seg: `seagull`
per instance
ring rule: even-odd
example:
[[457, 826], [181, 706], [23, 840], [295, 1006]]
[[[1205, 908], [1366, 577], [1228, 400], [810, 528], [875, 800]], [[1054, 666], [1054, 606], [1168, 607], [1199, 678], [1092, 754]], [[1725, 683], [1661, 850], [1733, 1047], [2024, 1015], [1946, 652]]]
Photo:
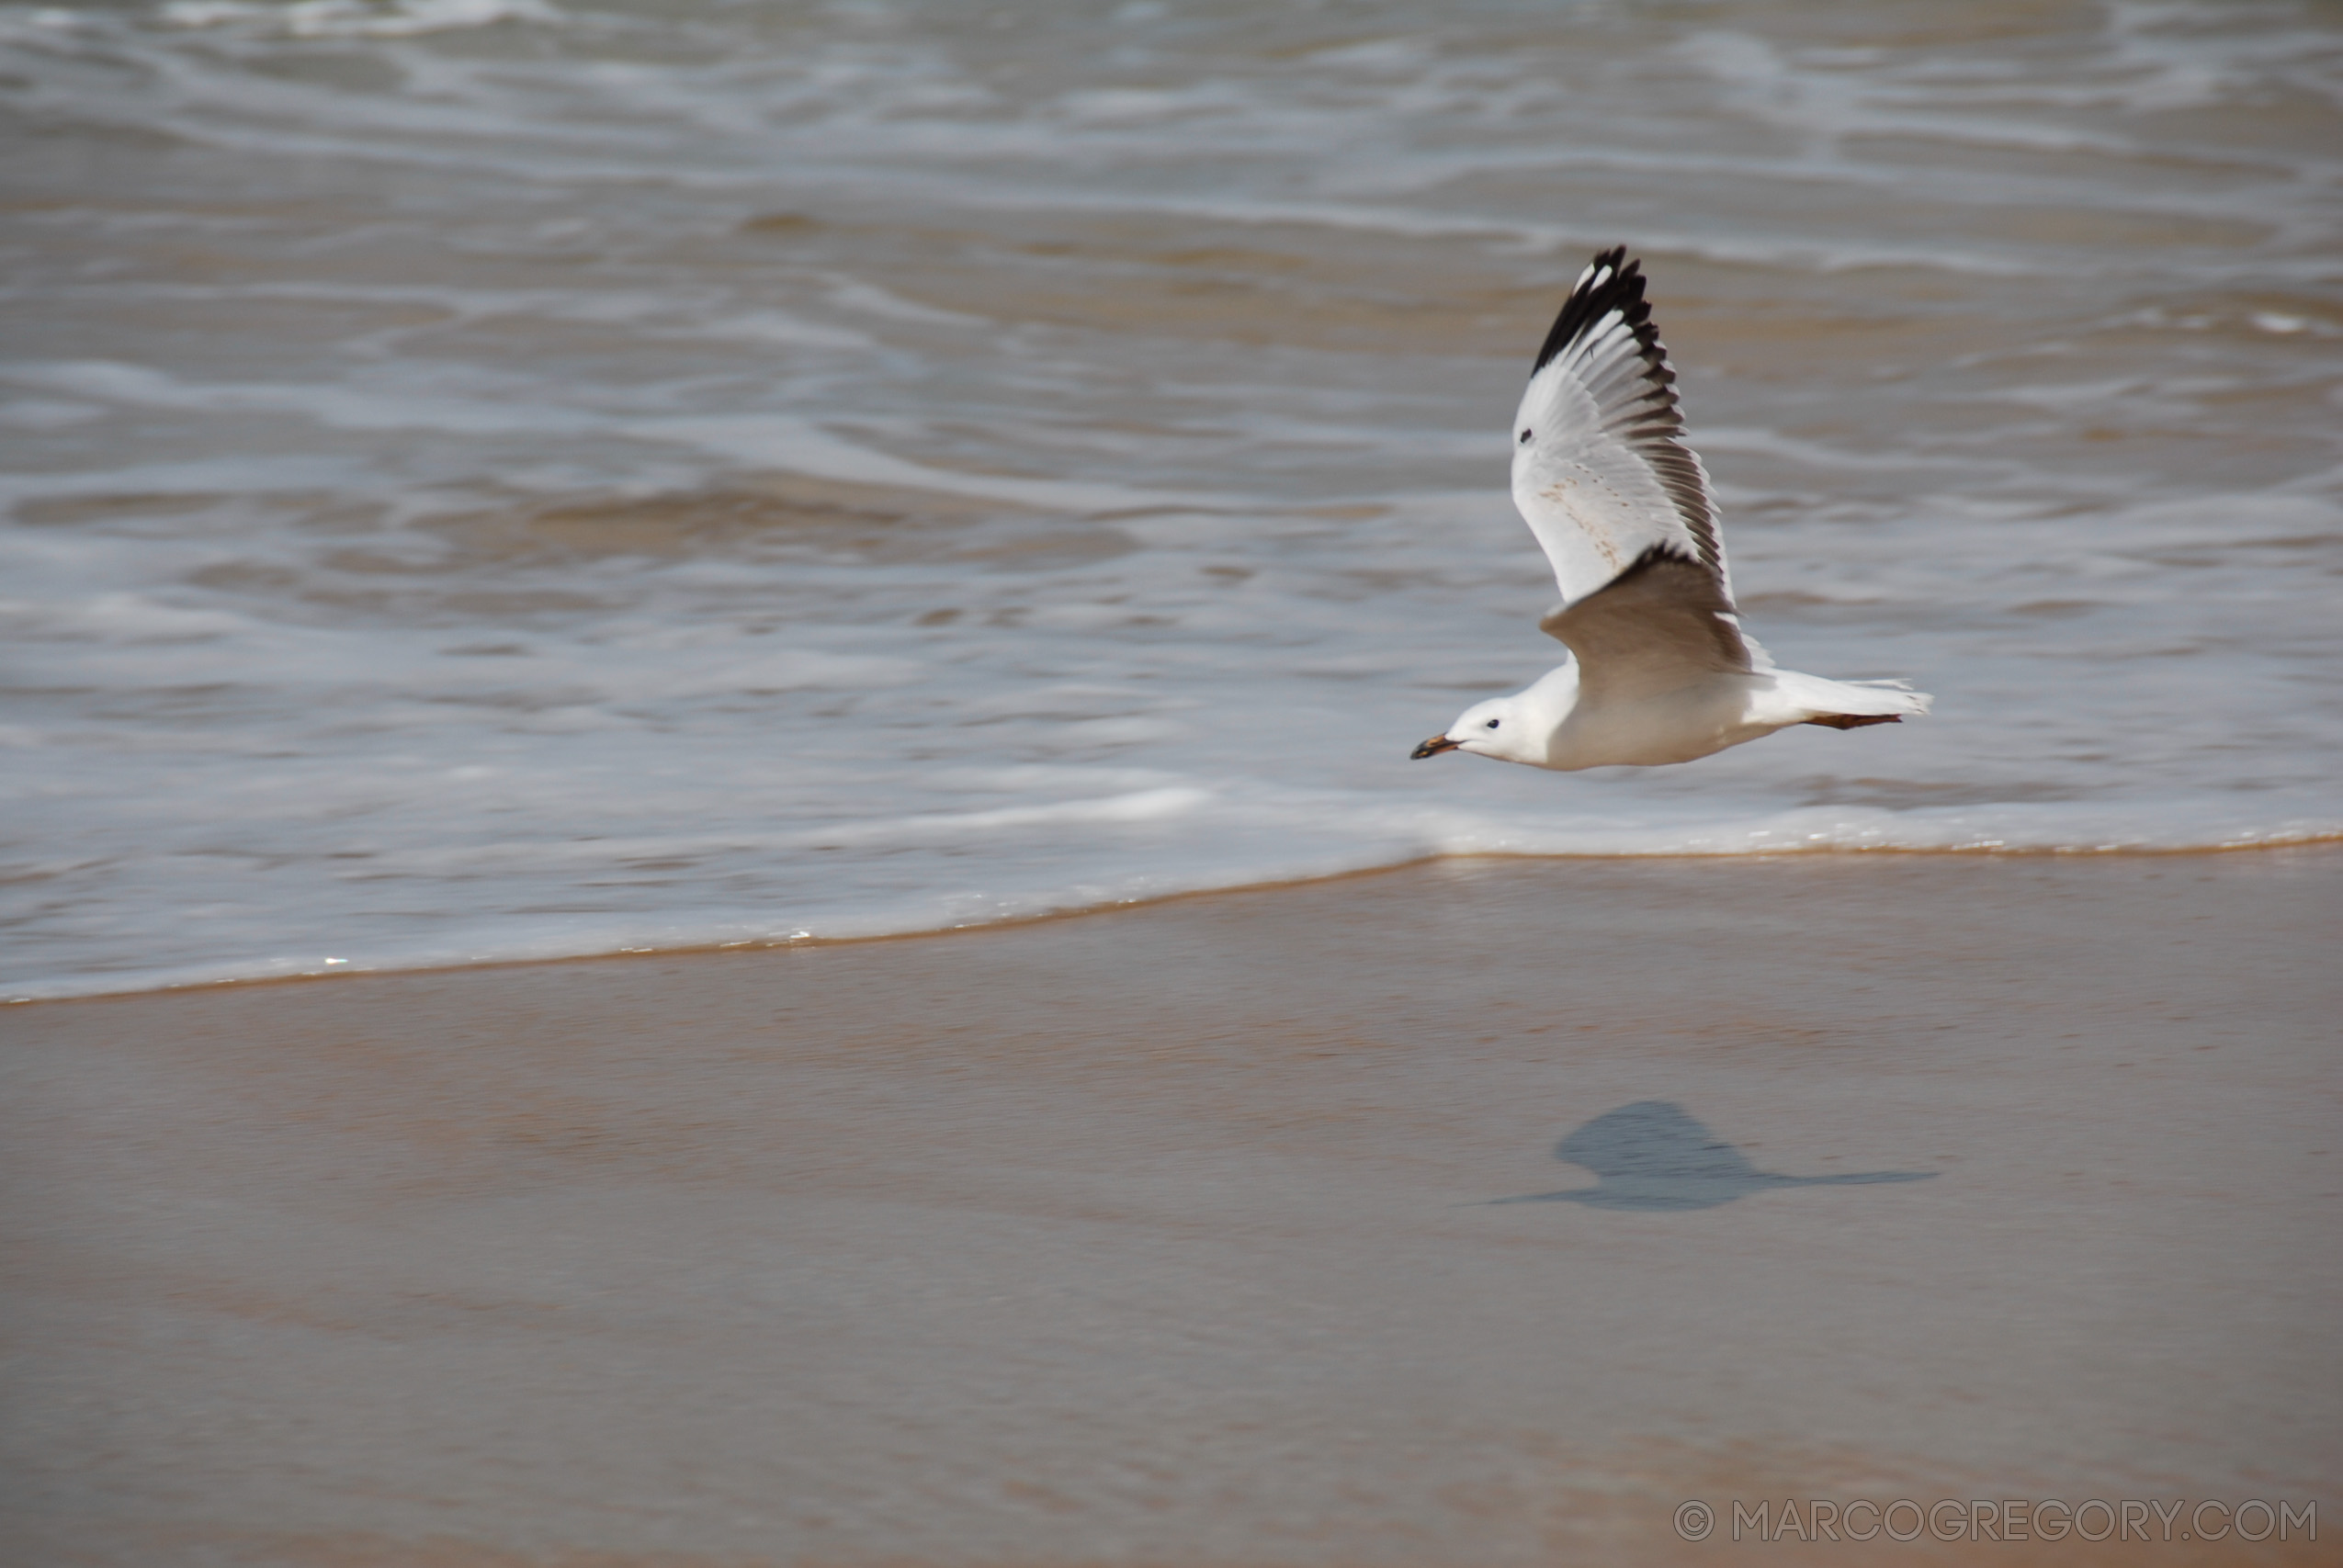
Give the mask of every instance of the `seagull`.
[[1600, 253], [1578, 280], [1542, 346], [1513, 424], [1512, 496], [1551, 566], [1563, 598], [1538, 624], [1573, 656], [1519, 694], [1482, 701], [1411, 752], [1419, 760], [1454, 750], [1556, 771], [1686, 762], [1800, 723], [1849, 730], [1928, 712], [1932, 698], [1898, 681], [1835, 681], [1780, 669], [1739, 626], [1719, 535], [1718, 515], [1701, 460], [1684, 443], [1674, 375], [1652, 319], [1639, 265], [1620, 247]]

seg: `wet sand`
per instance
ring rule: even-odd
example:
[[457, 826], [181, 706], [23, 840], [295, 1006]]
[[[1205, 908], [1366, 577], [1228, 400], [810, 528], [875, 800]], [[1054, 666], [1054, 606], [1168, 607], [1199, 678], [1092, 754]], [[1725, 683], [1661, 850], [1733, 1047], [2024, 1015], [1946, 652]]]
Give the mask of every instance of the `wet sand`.
[[[2092, 1562], [2337, 1560], [2343, 1531], [2343, 1052], [2337, 1049], [2343, 853], [2316, 852], [2091, 859], [1845, 856], [1759, 862], [1466, 862], [985, 931], [861, 944], [375, 976], [20, 1007], [2, 1012], [7, 1413], [0, 1453], [12, 1562], [72, 1564], [1443, 1564], [1706, 1561]], [[1731, 1501], [2047, 1498], [2317, 1501], [2320, 1544], [2154, 1543], [1730, 1543]], [[1694, 1496], [1718, 1510], [1716, 1535], [1687, 1545], [1670, 1521]]]

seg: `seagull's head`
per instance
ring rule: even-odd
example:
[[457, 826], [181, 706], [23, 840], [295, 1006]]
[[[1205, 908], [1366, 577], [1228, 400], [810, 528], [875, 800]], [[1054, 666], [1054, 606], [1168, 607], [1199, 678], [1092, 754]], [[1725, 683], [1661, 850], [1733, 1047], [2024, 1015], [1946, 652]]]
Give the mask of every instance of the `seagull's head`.
[[1421, 759], [1450, 750], [1464, 750], [1504, 761], [1534, 763], [1545, 761], [1545, 736], [1532, 720], [1523, 694], [1488, 699], [1467, 709], [1446, 732], [1425, 740], [1411, 752], [1412, 759]]

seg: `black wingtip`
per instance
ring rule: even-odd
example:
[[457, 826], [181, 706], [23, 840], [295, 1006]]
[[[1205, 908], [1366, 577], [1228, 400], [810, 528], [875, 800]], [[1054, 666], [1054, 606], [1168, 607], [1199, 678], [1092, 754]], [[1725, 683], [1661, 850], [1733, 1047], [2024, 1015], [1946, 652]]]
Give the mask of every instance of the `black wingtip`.
[[1650, 317], [1639, 260], [1629, 259], [1623, 244], [1597, 254], [1566, 301], [1540, 349], [1533, 368], [1534, 376], [1566, 349], [1585, 329], [1616, 310], [1633, 330], [1645, 328]]

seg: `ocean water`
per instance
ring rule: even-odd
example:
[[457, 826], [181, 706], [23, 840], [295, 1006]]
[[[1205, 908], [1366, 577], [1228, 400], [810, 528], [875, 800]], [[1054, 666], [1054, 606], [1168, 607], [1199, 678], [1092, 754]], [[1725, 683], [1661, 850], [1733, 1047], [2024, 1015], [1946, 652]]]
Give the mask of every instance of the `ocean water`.
[[[620, 0], [174, 0], [0, 7], [6, 337], [0, 344], [0, 910], [4, 994], [32, 998], [292, 973], [911, 931], [1461, 853], [1618, 855], [1913, 848], [1990, 852], [2258, 847], [2342, 836], [2343, 18], [2318, 3], [1501, 2], [622, 4]], [[1506, 424], [1544, 327], [1591, 250], [1621, 242], [1641, 254], [1726, 522], [1745, 619], [1784, 665], [1833, 676], [1904, 676], [1938, 697], [1934, 716], [1892, 729], [1792, 731], [1687, 767], [1561, 775], [1408, 750], [1474, 699], [1521, 687], [1560, 658], [1534, 626], [1553, 588], [1506, 495]]]

